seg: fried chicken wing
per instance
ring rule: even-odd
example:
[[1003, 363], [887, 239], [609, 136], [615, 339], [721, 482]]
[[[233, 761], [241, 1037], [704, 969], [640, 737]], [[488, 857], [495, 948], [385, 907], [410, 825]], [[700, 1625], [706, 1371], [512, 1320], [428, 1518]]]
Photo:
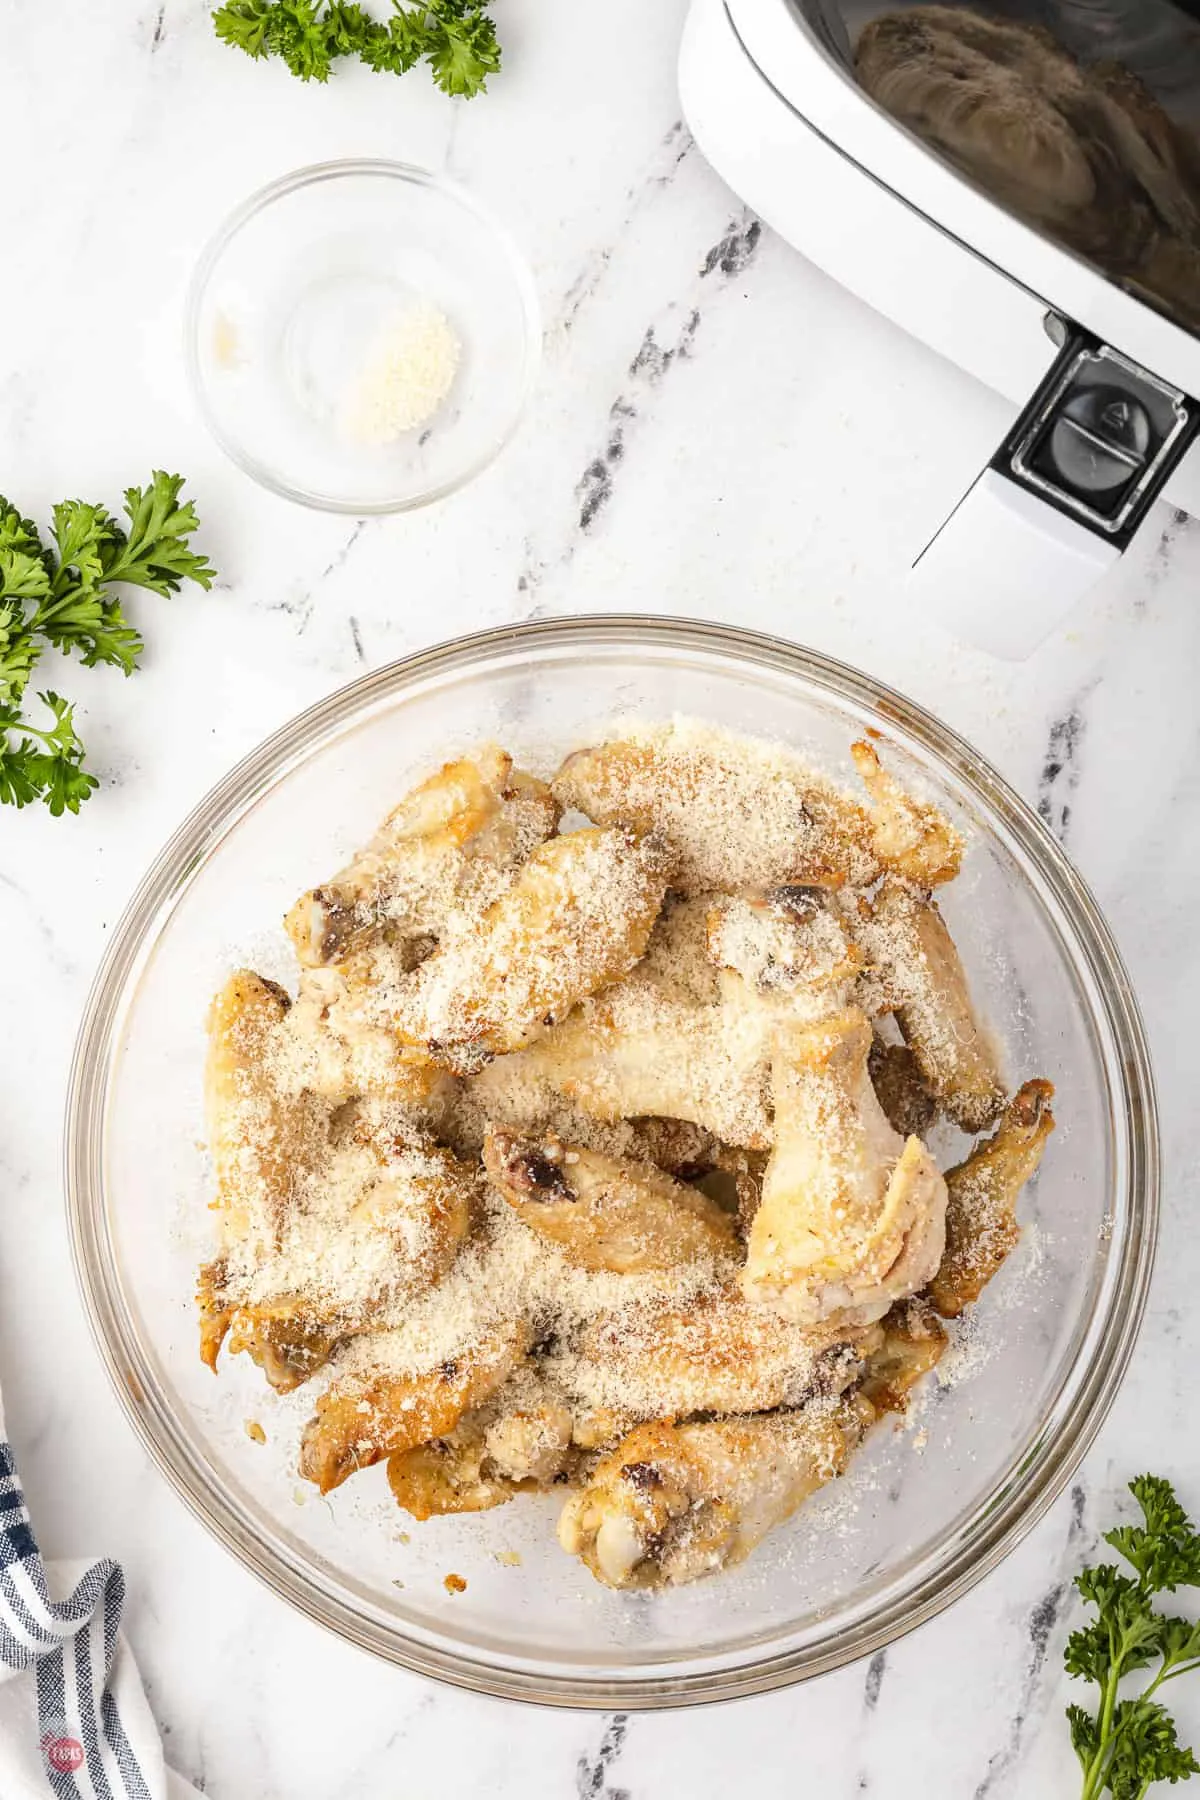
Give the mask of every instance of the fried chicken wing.
[[[239, 970], [230, 977], [209, 1008], [205, 1093], [209, 1146], [217, 1181], [213, 1208], [217, 1216], [221, 1252], [199, 1272], [200, 1358], [215, 1372], [221, 1347], [237, 1321], [238, 1305], [229, 1288], [231, 1264], [255, 1267], [275, 1254], [297, 1190], [300, 1172], [324, 1152], [328, 1118], [306, 1095], [290, 1101], [279, 1093], [273, 1062], [274, 1046], [290, 1005], [286, 991], [252, 971]], [[259, 1335], [240, 1330], [237, 1347], [249, 1350], [277, 1385], [293, 1385], [286, 1364], [296, 1345], [285, 1343], [286, 1334], [264, 1321]], [[313, 1333], [303, 1349], [304, 1367], [315, 1366], [329, 1350], [317, 1351], [322, 1334]]]
[[975, 1146], [965, 1161], [947, 1173], [946, 1251], [928, 1289], [936, 1309], [945, 1317], [956, 1317], [979, 1295], [1020, 1239], [1015, 1207], [1021, 1191], [1035, 1172], [1055, 1123], [1051, 1108], [1053, 1085], [1041, 1079], [1025, 1083], [1010, 1102], [992, 1136]]
[[714, 1201], [668, 1176], [651, 1164], [616, 1160], [582, 1148], [569, 1146], [552, 1136], [537, 1141], [493, 1128], [485, 1141], [484, 1164], [491, 1181], [526, 1225], [560, 1246], [569, 1260], [588, 1270], [625, 1274], [664, 1271], [701, 1259], [724, 1261], [732, 1257], [737, 1242], [731, 1218]]
[[719, 1004], [700, 1005], [666, 995], [637, 970], [631, 977], [585, 1003], [521, 1057], [518, 1070], [496, 1070], [498, 1083], [514, 1072], [523, 1081], [544, 1081], [600, 1120], [613, 1121], [656, 1115], [695, 1123], [736, 1147], [765, 1148], [771, 1141], [771, 1120], [768, 1093], [768, 1047], [763, 1018], [736, 977], [723, 986]]
[[856, 934], [885, 991], [905, 1039], [913, 1051], [923, 1080], [947, 1114], [965, 1131], [973, 1134], [994, 1123], [1004, 1103], [1005, 1091], [994, 1049], [977, 1021], [959, 954], [938, 908], [928, 896], [893, 878], [886, 878], [867, 912], [857, 920]]
[[[300, 1386], [328, 1362], [341, 1340], [341, 1332], [333, 1325], [326, 1326], [313, 1319], [304, 1303], [294, 1296], [285, 1296], [276, 1302], [252, 1307], [226, 1307], [223, 1320], [228, 1334], [228, 1349], [231, 1354], [245, 1353], [260, 1368], [274, 1391], [287, 1394]], [[213, 1346], [211, 1367], [215, 1368], [219, 1341]]]
[[391, 812], [371, 842], [332, 881], [302, 895], [284, 921], [301, 964], [315, 966], [342, 962], [385, 931], [394, 942], [439, 932], [476, 860], [503, 868], [514, 867], [556, 830], [560, 810], [546, 786], [514, 768], [507, 753], [491, 745], [475, 759], [452, 761], [416, 788]]
[[274, 1249], [246, 1267], [229, 1254], [223, 1263], [220, 1289], [211, 1280], [202, 1295], [202, 1346], [212, 1338], [208, 1321], [216, 1299], [222, 1300], [231, 1352], [247, 1351], [277, 1389], [287, 1391], [312, 1375], [342, 1339], [373, 1328], [380, 1317], [434, 1285], [451, 1265], [469, 1229], [471, 1204], [477, 1189], [476, 1173], [439, 1147], [390, 1138], [378, 1120], [373, 1130], [362, 1129], [357, 1140], [332, 1144], [327, 1155], [298, 1174], [295, 1198], [282, 1222]]
[[485, 1423], [485, 1442], [490, 1464], [501, 1478], [513, 1483], [546, 1486], [564, 1473], [567, 1468], [574, 1438], [575, 1419], [564, 1398], [531, 1368], [521, 1369], [494, 1402], [492, 1417]]
[[467, 912], [456, 917], [431, 956], [405, 981], [380, 994], [376, 1017], [404, 1042], [422, 1047], [445, 1065], [466, 1072], [491, 1056], [519, 1050], [541, 1036], [581, 1000], [625, 976], [642, 954], [665, 895], [674, 862], [662, 839], [616, 828], [574, 832], [541, 845], [525, 862], [509, 890], [476, 917]]
[[607, 1405], [641, 1418], [705, 1413], [749, 1413], [796, 1406], [819, 1394], [838, 1393], [858, 1377], [863, 1359], [879, 1342], [878, 1328], [804, 1327], [767, 1308], [747, 1301], [732, 1282], [679, 1308], [626, 1309], [595, 1318], [569, 1353], [563, 1384], [593, 1405]]
[[867, 1357], [860, 1391], [879, 1414], [905, 1411], [911, 1390], [940, 1360], [948, 1344], [947, 1334], [928, 1298], [919, 1294], [897, 1304], [885, 1316], [878, 1329], [881, 1340]]
[[423, 1051], [400, 1043], [393, 1034], [367, 1019], [360, 995], [372, 985], [371, 951], [359, 952], [343, 966], [303, 969], [296, 999], [280, 1027], [274, 1051], [280, 1088], [291, 1095], [306, 1092], [337, 1103], [365, 1095], [406, 1108], [415, 1128], [438, 1127], [455, 1090], [452, 1076]]
[[862, 739], [851, 746], [852, 760], [867, 791], [873, 850], [883, 868], [927, 888], [955, 879], [960, 870], [964, 846], [962, 837], [938, 808], [909, 794], [881, 762], [874, 745]]
[[[708, 894], [688, 899], [669, 897], [650, 937], [645, 956], [629, 976], [583, 1004], [525, 1053], [485, 1069], [472, 1085], [481, 1107], [496, 1123], [529, 1133], [539, 1128], [584, 1141], [610, 1155], [641, 1155], [644, 1133], [699, 1131], [711, 1145], [763, 1148], [771, 1141], [765, 1021], [743, 982], [715, 966], [709, 950], [710, 914], [722, 897]], [[613, 1128], [616, 1134], [595, 1142], [595, 1132], [572, 1129], [580, 1114]], [[651, 1149], [650, 1159], [675, 1170]]]
[[470, 1414], [444, 1436], [388, 1456], [386, 1477], [397, 1505], [421, 1523], [433, 1517], [484, 1511], [509, 1502], [519, 1490], [518, 1484], [501, 1476], [490, 1462], [481, 1424]]
[[546, 1487], [564, 1474], [572, 1460], [574, 1419], [566, 1403], [534, 1368], [525, 1364], [485, 1405], [464, 1415], [450, 1433], [409, 1450], [396, 1452], [388, 1460], [388, 1479], [396, 1502], [418, 1520], [447, 1514], [485, 1510], [504, 1503], [520, 1491]]
[[663, 833], [680, 855], [675, 885], [687, 893], [767, 887], [786, 883], [867, 884], [879, 874], [867, 815], [855, 802], [789, 755], [736, 742], [712, 730], [701, 732], [677, 724], [576, 752], [566, 759], [551, 785], [558, 800], [601, 824], [620, 822]]
[[521, 1320], [480, 1340], [457, 1357], [427, 1369], [397, 1375], [361, 1373], [343, 1377], [321, 1395], [303, 1436], [299, 1467], [301, 1475], [327, 1493], [358, 1470], [451, 1433], [465, 1413], [480, 1406], [500, 1388], [529, 1348], [529, 1330]]
[[833, 1317], [865, 1323], [881, 1317], [893, 1302], [919, 1289], [937, 1268], [944, 1248], [946, 1188], [938, 1169], [919, 1138], [904, 1140], [889, 1126], [872, 1087], [867, 1066], [872, 1037], [870, 1023], [861, 1011], [851, 1008], [814, 1026], [777, 1024], [772, 1069], [776, 1140], [764, 1179], [762, 1201], [751, 1228], [742, 1286], [749, 1299], [775, 1306], [802, 1323]]
[[269, 1250], [292, 1193], [297, 1150], [304, 1148], [312, 1123], [310, 1111], [288, 1106], [279, 1094], [272, 1070], [272, 1046], [290, 1003], [285, 989], [245, 968], [232, 974], [209, 1008], [205, 1095], [209, 1147], [216, 1178], [215, 1209], [224, 1243], [245, 1242], [254, 1232], [256, 1249]]
[[200, 1272], [201, 1357], [213, 1368], [227, 1333], [231, 1351], [248, 1353], [278, 1389], [291, 1389], [322, 1364], [342, 1337], [369, 1327], [381, 1310], [433, 1283], [449, 1265], [466, 1233], [477, 1176], [451, 1156], [408, 1134], [409, 1118], [392, 1106], [360, 1104], [354, 1130], [343, 1109], [307, 1088], [290, 1086], [284, 1039], [292, 1014], [285, 991], [248, 970], [229, 979], [211, 1008], [206, 1093], [221, 1231], [221, 1253]]
[[681, 1585], [742, 1561], [776, 1525], [787, 1519], [819, 1487], [842, 1471], [872, 1414], [868, 1405], [853, 1399], [817, 1402], [796, 1412], [681, 1425], [665, 1419], [639, 1426], [599, 1463], [587, 1485], [567, 1501], [557, 1529], [562, 1548], [579, 1557], [600, 1581], [615, 1588], [655, 1589]]
[[814, 1017], [848, 1002], [852, 983], [864, 965], [863, 954], [850, 938], [844, 918], [826, 904], [827, 896], [818, 887], [779, 887], [763, 895], [724, 896], [709, 909], [708, 947], [711, 960], [720, 967], [734, 972], [763, 997], [788, 996], [790, 1017], [795, 1017], [797, 1001], [806, 1002]]

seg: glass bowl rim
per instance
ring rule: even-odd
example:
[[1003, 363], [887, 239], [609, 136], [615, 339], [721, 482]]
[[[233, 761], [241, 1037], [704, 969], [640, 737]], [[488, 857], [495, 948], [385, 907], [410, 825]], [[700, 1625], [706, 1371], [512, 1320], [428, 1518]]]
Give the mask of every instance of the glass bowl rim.
[[[1159, 1216], [1159, 1137], [1153, 1073], [1139, 1008], [1117, 946], [1093, 896], [1044, 822], [965, 740], [919, 705], [866, 674], [811, 649], [739, 627], [663, 615], [576, 614], [491, 628], [430, 646], [363, 675], [295, 715], [234, 766], [184, 819], [147, 871], [117, 923], [89, 992], [71, 1067], [64, 1133], [65, 1186], [73, 1262], [92, 1336], [124, 1411], [156, 1466], [209, 1531], [276, 1594], [337, 1635], [413, 1672], [479, 1693], [555, 1706], [626, 1711], [672, 1708], [746, 1697], [830, 1671], [885, 1647], [946, 1609], [998, 1565], [1035, 1525], [1066, 1486], [1112, 1406], [1138, 1336], [1153, 1267]], [[604, 649], [636, 644], [742, 658], [767, 670], [800, 677], [839, 703], [851, 701], [900, 726], [1006, 824], [1061, 910], [1091, 976], [1114, 1044], [1118, 1090], [1123, 1094], [1129, 1147], [1124, 1192], [1112, 1196], [1129, 1220], [1092, 1360], [1075, 1362], [1066, 1378], [1067, 1407], [1056, 1432], [1031, 1447], [1029, 1477], [997, 1502], [994, 1492], [979, 1506], [969, 1539], [925, 1571], [911, 1589], [814, 1650], [782, 1650], [732, 1669], [622, 1677], [504, 1666], [402, 1636], [360, 1615], [350, 1603], [316, 1591], [309, 1576], [278, 1548], [241, 1525], [215, 1481], [199, 1473], [149, 1412], [139, 1376], [114, 1321], [115, 1274], [103, 1257], [105, 1190], [101, 1163], [114, 1022], [129, 978], [158, 937], [149, 930], [260, 795], [357, 714], [426, 677], [478, 667], [493, 652], [540, 648]]]
[[[291, 170], [254, 191], [228, 214], [206, 242], [188, 284], [183, 321], [183, 352], [191, 394], [207, 429], [218, 446], [243, 473], [274, 494], [313, 510], [356, 517], [383, 516], [417, 510], [459, 491], [489, 466], [512, 439], [524, 417], [541, 358], [543, 337], [540, 301], [529, 264], [510, 230], [472, 191], [448, 176], [396, 159], [373, 157], [330, 159]], [[458, 474], [414, 495], [393, 499], [337, 499], [288, 481], [248, 451], [223, 424], [211, 400], [201, 364], [199, 345], [201, 312], [213, 272], [226, 249], [241, 230], [276, 201], [314, 185], [360, 175], [378, 175], [431, 190], [458, 203], [493, 236], [504, 254], [510, 279], [519, 298], [523, 323], [523, 369], [519, 395], [504, 430]]]

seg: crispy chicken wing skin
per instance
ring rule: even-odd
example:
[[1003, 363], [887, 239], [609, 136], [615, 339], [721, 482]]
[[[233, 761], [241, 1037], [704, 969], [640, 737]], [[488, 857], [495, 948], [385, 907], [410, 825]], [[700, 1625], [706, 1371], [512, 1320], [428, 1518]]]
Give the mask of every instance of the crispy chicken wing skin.
[[522, 1378], [526, 1371], [518, 1371], [517, 1377], [497, 1397], [485, 1426], [485, 1442], [490, 1464], [501, 1478], [516, 1483], [544, 1486], [556, 1480], [567, 1468], [574, 1437], [574, 1417], [564, 1398], [530, 1369], [528, 1381]]
[[220, 1352], [226, 1340], [233, 1318], [235, 1309], [225, 1297], [225, 1266], [222, 1259], [216, 1258], [200, 1267], [195, 1298], [199, 1317], [201, 1362], [216, 1374]]
[[337, 1103], [368, 1095], [411, 1109], [414, 1124], [437, 1125], [455, 1087], [447, 1071], [421, 1050], [399, 1043], [393, 1034], [366, 1019], [360, 996], [371, 980], [371, 951], [364, 951], [342, 966], [302, 970], [298, 995], [279, 1031], [276, 1052], [281, 1086], [290, 1093], [308, 1092]]
[[859, 918], [856, 932], [895, 1013], [906, 1042], [914, 1053], [921, 1076], [945, 1112], [964, 1130], [973, 1134], [993, 1124], [1004, 1104], [1005, 1090], [994, 1049], [978, 1025], [959, 954], [937, 906], [926, 894], [890, 877], [884, 881], [867, 914]]
[[[268, 1259], [276, 1250], [294, 1196], [298, 1169], [319, 1154], [325, 1140], [326, 1118], [304, 1097], [291, 1103], [280, 1094], [273, 1074], [272, 1049], [290, 1006], [285, 990], [248, 969], [232, 974], [209, 1008], [205, 1093], [209, 1145], [216, 1177], [215, 1209], [222, 1251], [199, 1272], [200, 1358], [215, 1372], [221, 1347], [237, 1319], [238, 1307], [226, 1291], [229, 1253], [256, 1261]], [[292, 1370], [316, 1367], [328, 1353], [328, 1344], [317, 1350], [324, 1334], [312, 1333], [299, 1350], [294, 1339], [264, 1320], [259, 1334], [240, 1330], [237, 1347], [249, 1350], [277, 1387], [295, 1386]]]
[[789, 1015], [795, 1017], [798, 1003], [803, 1001], [814, 1016], [846, 1003], [851, 987], [865, 963], [862, 952], [852, 941], [843, 918], [826, 904], [826, 896], [819, 888], [794, 886], [776, 888], [763, 895], [723, 896], [710, 910], [708, 922], [708, 951], [713, 963], [735, 973], [766, 999], [787, 996]]
[[402, 1041], [422, 1047], [448, 1066], [467, 1072], [490, 1056], [519, 1050], [545, 1033], [579, 1001], [625, 976], [643, 953], [674, 867], [672, 854], [661, 839], [617, 828], [584, 830], [548, 841], [530, 855], [509, 889], [478, 916], [459, 915], [434, 952], [407, 980], [380, 995], [379, 1017]]
[[731, 1219], [714, 1201], [668, 1176], [651, 1164], [619, 1161], [582, 1148], [568, 1146], [553, 1135], [538, 1141], [493, 1128], [485, 1141], [484, 1164], [491, 1181], [526, 1225], [559, 1245], [571, 1261], [584, 1268], [625, 1274], [667, 1270], [698, 1259], [731, 1260], [737, 1243]]
[[720, 998], [719, 974], [709, 952], [709, 925], [712, 908], [723, 896], [702, 893], [685, 897], [674, 891], [668, 895], [648, 942], [645, 953], [637, 973], [666, 997], [699, 1005], [715, 1004]]
[[387, 1479], [397, 1505], [420, 1523], [437, 1516], [485, 1511], [508, 1502], [519, 1490], [519, 1485], [499, 1475], [491, 1465], [481, 1427], [470, 1415], [445, 1436], [388, 1456]]
[[653, 1115], [686, 1121], [706, 1128], [728, 1144], [750, 1148], [767, 1148], [771, 1137], [767, 1041], [762, 1015], [736, 976], [728, 979], [718, 1005], [702, 1005], [665, 994], [637, 970], [631, 977], [585, 1003], [520, 1058], [522, 1079], [544, 1081], [589, 1113], [607, 1122]]
[[397, 1503], [419, 1521], [436, 1515], [485, 1510], [501, 1504], [521, 1491], [546, 1487], [565, 1474], [578, 1452], [573, 1447], [574, 1420], [570, 1408], [530, 1365], [524, 1366], [486, 1404], [464, 1416], [450, 1433], [412, 1449], [395, 1453], [388, 1460], [388, 1480]]
[[941, 1316], [955, 1318], [980, 1294], [1017, 1243], [1021, 1232], [1016, 1220], [1016, 1204], [1021, 1191], [1036, 1171], [1055, 1121], [1051, 1109], [1053, 1085], [1042, 1079], [1025, 1083], [1007, 1107], [994, 1133], [975, 1147], [965, 1161], [947, 1173], [946, 1246], [944, 1256], [930, 1284], [930, 1296]]
[[[335, 1325], [324, 1326], [311, 1317], [305, 1305], [293, 1296], [285, 1296], [276, 1302], [251, 1308], [235, 1307], [227, 1310], [228, 1348], [231, 1354], [245, 1353], [262, 1370], [271, 1388], [284, 1394], [300, 1386], [329, 1361], [343, 1336]], [[215, 1349], [210, 1366], [215, 1369]]]
[[937, 1103], [922, 1077], [914, 1053], [905, 1043], [889, 1043], [876, 1036], [872, 1044], [868, 1064], [871, 1080], [883, 1111], [892, 1127], [903, 1137], [916, 1136], [923, 1139], [936, 1119]]
[[885, 1316], [878, 1329], [881, 1342], [868, 1354], [860, 1392], [880, 1414], [905, 1411], [911, 1390], [940, 1360], [948, 1344], [947, 1335], [929, 1299], [923, 1294], [896, 1304]]
[[370, 843], [332, 881], [304, 894], [284, 921], [301, 963], [312, 966], [342, 962], [386, 930], [396, 940], [439, 932], [474, 859], [484, 859], [502, 868], [513, 866], [555, 831], [560, 811], [545, 785], [516, 770], [507, 754], [492, 745], [475, 758], [451, 762], [413, 790], [388, 817]]
[[869, 883], [880, 871], [871, 847], [871, 826], [863, 809], [835, 788], [791, 759], [739, 755], [715, 732], [701, 740], [669, 727], [644, 741], [618, 740], [569, 755], [551, 784], [557, 799], [599, 823], [624, 822], [663, 833], [680, 854], [675, 885], [689, 894], [791, 883]]
[[864, 1323], [879, 1318], [893, 1303], [922, 1287], [938, 1266], [944, 1247], [946, 1187], [931, 1157], [919, 1139], [902, 1140], [887, 1122], [871, 1084], [867, 1066], [872, 1037], [870, 1023], [861, 1011], [850, 1009], [811, 1026], [778, 1024], [772, 1075], [775, 1106], [775, 1144], [764, 1179], [762, 1201], [751, 1228], [742, 1286], [748, 1298], [776, 1306], [802, 1323], [831, 1317]]
[[856, 769], [868, 793], [868, 810], [871, 820], [873, 849], [882, 867], [927, 888], [955, 879], [960, 870], [964, 846], [962, 837], [936, 806], [912, 797], [884, 767], [873, 744], [861, 739], [850, 749]]
[[630, 1318], [627, 1314], [601, 1315], [589, 1325], [574, 1352], [570, 1378], [575, 1391], [595, 1402], [606, 1402], [636, 1417], [679, 1416], [705, 1412], [748, 1413], [797, 1406], [817, 1395], [839, 1393], [859, 1376], [863, 1357], [879, 1345], [879, 1328], [803, 1327], [763, 1306], [749, 1304], [732, 1282], [680, 1309], [648, 1309]]
[[[246, 1194], [253, 1188], [254, 1216], [278, 1225], [292, 1193], [295, 1140], [303, 1125], [278, 1094], [271, 1072], [271, 1046], [290, 1005], [284, 989], [247, 969], [232, 974], [211, 1005], [208, 1022], [209, 1041], [205, 1075], [205, 1094], [209, 1147], [216, 1175], [215, 1209], [224, 1241], [242, 1240], [253, 1227]], [[271, 1248], [274, 1231], [262, 1248]]]
[[200, 1273], [201, 1357], [213, 1368], [227, 1332], [231, 1351], [248, 1353], [277, 1389], [292, 1389], [322, 1365], [342, 1336], [369, 1328], [379, 1307], [437, 1281], [466, 1235], [477, 1176], [448, 1153], [406, 1135], [407, 1118], [393, 1108], [362, 1104], [354, 1130], [328, 1100], [305, 1087], [289, 1085], [285, 1039], [292, 1013], [285, 992], [249, 970], [232, 975], [211, 1008], [206, 1094], [222, 1241], [220, 1255]]
[[[275, 1251], [261, 1258], [252, 1274], [230, 1282], [227, 1262], [202, 1270], [200, 1290], [202, 1357], [213, 1366], [220, 1346], [212, 1322], [218, 1309], [229, 1335], [230, 1353], [247, 1352], [278, 1391], [290, 1391], [323, 1365], [343, 1338], [372, 1329], [382, 1308], [415, 1297], [438, 1281], [450, 1266], [468, 1232], [477, 1174], [444, 1150], [427, 1144], [389, 1143], [375, 1131], [363, 1134], [360, 1142], [340, 1144], [308, 1173], [297, 1199], [282, 1222]], [[308, 1180], [315, 1184], [321, 1215], [314, 1227]]]
[[686, 1424], [662, 1420], [639, 1426], [599, 1463], [587, 1485], [569, 1499], [559, 1521], [558, 1538], [565, 1551], [578, 1556], [600, 1581], [615, 1588], [655, 1589], [684, 1584], [740, 1562], [814, 1491], [842, 1471], [872, 1414], [870, 1406], [854, 1399], [819, 1402], [795, 1412]]
[[356, 1375], [343, 1378], [321, 1394], [303, 1437], [299, 1467], [302, 1477], [316, 1484], [322, 1493], [331, 1491], [359, 1469], [452, 1432], [465, 1413], [481, 1405], [503, 1385], [529, 1346], [528, 1328], [521, 1322], [490, 1336], [452, 1360], [425, 1371], [399, 1375]]

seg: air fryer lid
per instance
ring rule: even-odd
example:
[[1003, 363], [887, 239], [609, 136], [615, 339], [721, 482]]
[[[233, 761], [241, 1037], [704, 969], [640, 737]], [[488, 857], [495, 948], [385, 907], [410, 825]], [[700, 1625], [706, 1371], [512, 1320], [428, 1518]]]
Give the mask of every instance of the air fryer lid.
[[870, 97], [1000, 204], [1190, 331], [1200, 331], [1200, 24], [1167, 0], [998, 0], [986, 9], [957, 4], [902, 4], [877, 11], [870, 0], [840, 0], [856, 78]]
[[898, 0], [724, 0], [727, 15], [749, 59], [782, 100], [844, 158], [1062, 317], [1185, 393], [1200, 396], [1200, 19], [1171, 0], [984, 0], [930, 5]]

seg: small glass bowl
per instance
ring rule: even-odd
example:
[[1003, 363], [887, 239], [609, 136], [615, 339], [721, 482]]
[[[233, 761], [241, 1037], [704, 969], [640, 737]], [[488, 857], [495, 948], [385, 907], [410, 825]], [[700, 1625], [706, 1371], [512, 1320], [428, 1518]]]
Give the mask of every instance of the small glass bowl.
[[[1153, 1260], [1158, 1209], [1158, 1141], [1152, 1080], [1139, 1013], [1117, 950], [1092, 897], [1043, 823], [961, 738], [891, 689], [811, 651], [739, 629], [661, 618], [548, 619], [481, 633], [372, 672], [284, 726], [224, 779], [166, 845], [113, 934], [80, 1030], [67, 1123], [67, 1187], [75, 1257], [92, 1326], [121, 1402], [155, 1460], [211, 1531], [277, 1592], [346, 1639], [417, 1671], [494, 1695], [608, 1709], [677, 1706], [770, 1690], [876, 1651], [965, 1592], [1013, 1547], [1063, 1488], [1112, 1402], [1137, 1334]], [[868, 729], [885, 738], [888, 765], [947, 809], [969, 839], [963, 872], [942, 899], [981, 1008], [1005, 1045], [1012, 1078], [1051, 1078], [1058, 1122], [1039, 1176], [1022, 1197], [1023, 1242], [971, 1312], [939, 1374], [926, 1380], [906, 1430], [875, 1430], [848, 1469], [735, 1570], [661, 1595], [603, 1589], [554, 1542], [555, 1499], [530, 1495], [498, 1511], [413, 1523], [397, 1514], [382, 1467], [365, 1471], [322, 1502], [296, 1481], [296, 1454], [311, 1395], [272, 1395], [246, 1356], [225, 1358], [217, 1381], [198, 1360], [195, 1269], [211, 1253], [210, 1176], [201, 1152], [206, 1003], [231, 968], [247, 961], [281, 979], [291, 966], [280, 920], [296, 894], [345, 862], [403, 790], [443, 756], [493, 738], [539, 773], [629, 717], [666, 719], [680, 713], [788, 745], [851, 783], [850, 742]], [[250, 1442], [243, 1420], [261, 1421], [268, 1442]], [[448, 1571], [468, 1582], [453, 1598], [443, 1584]]]
[[[356, 158], [297, 169], [254, 195], [227, 220], [203, 254], [193, 278], [186, 309], [186, 358], [193, 389], [206, 423], [227, 454], [260, 484], [303, 505], [360, 516], [413, 509], [443, 497], [465, 484], [494, 458], [516, 429], [538, 364], [541, 334], [537, 299], [529, 269], [507, 231], [462, 188], [426, 171], [391, 161]], [[347, 419], [356, 388], [372, 380], [373, 345], [416, 307], [436, 309], [459, 343], [458, 363], [446, 396], [427, 418], [382, 443], [365, 442]]]

